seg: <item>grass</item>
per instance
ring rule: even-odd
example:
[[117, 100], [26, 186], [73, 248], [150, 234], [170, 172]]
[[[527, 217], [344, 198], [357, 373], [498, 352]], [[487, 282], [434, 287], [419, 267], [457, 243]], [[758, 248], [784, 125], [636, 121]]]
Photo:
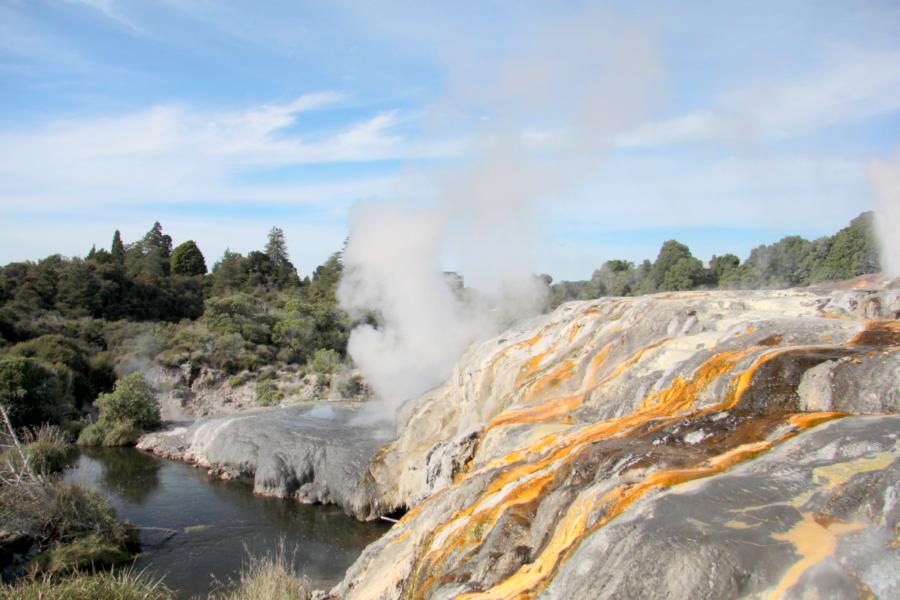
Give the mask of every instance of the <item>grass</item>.
[[[36, 475], [47, 475], [63, 470], [68, 464], [73, 455], [75, 448], [64, 431], [54, 425], [44, 424], [39, 427], [23, 429], [20, 435], [23, 450], [28, 458], [28, 463]], [[18, 471], [22, 468], [20, 455], [10, 447], [0, 458], [5, 464], [7, 460], [11, 462], [13, 469]]]
[[210, 600], [311, 600], [311, 586], [309, 580], [296, 574], [282, 542], [274, 552], [260, 557], [251, 557], [242, 569], [239, 581], [226, 585], [225, 591], [211, 594]]
[[70, 542], [66, 542], [54, 544], [49, 550], [38, 555], [35, 559], [41, 570], [46, 573], [70, 573], [84, 569], [94, 570], [106, 568], [131, 560], [134, 556], [121, 544], [100, 533], [94, 533], [83, 537], [79, 537]]
[[159, 581], [150, 580], [141, 573], [134, 573], [129, 569], [116, 572], [103, 572], [89, 575], [81, 574], [74, 577], [63, 578], [53, 575], [40, 575], [22, 580], [12, 585], [0, 585], [0, 600], [172, 600], [175, 596]]

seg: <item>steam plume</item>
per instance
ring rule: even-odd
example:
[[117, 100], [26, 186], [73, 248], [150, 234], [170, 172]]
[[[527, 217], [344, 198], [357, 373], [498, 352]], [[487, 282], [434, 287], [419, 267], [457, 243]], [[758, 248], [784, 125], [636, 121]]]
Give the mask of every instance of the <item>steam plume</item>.
[[[542, 25], [523, 36], [523, 43], [496, 61], [485, 55], [466, 62], [464, 52], [451, 52], [448, 96], [435, 110], [434, 122], [452, 121], [460, 115], [477, 115], [486, 126], [476, 133], [462, 162], [434, 176], [435, 202], [426, 206], [360, 206], [350, 217], [350, 234], [344, 256], [345, 272], [338, 293], [340, 304], [353, 315], [373, 309], [381, 316], [378, 328], [367, 325], [354, 329], [347, 349], [376, 392], [394, 406], [444, 381], [468, 344], [541, 307], [546, 289], [534, 276], [534, 246], [542, 201], [558, 200], [593, 171], [617, 136], [637, 124], [655, 90], [661, 67], [654, 44], [648, 34], [590, 10]], [[450, 254], [479, 293], [454, 294], [441, 271], [441, 260]]]
[[882, 267], [885, 272], [892, 277], [900, 277], [900, 158], [887, 161], [875, 161], [871, 168], [871, 176], [876, 193], [876, 228], [880, 238], [882, 249]]

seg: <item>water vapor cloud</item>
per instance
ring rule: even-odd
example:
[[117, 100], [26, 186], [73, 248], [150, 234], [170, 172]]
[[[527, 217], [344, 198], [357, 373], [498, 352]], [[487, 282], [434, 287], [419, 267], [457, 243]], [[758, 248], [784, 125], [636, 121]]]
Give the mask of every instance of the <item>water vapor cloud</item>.
[[[546, 203], [563, 201], [569, 191], [598, 168], [617, 138], [640, 122], [657, 93], [662, 67], [653, 36], [637, 25], [588, 9], [525, 30], [504, 50], [483, 47], [473, 40], [447, 50], [448, 93], [430, 114], [436, 134], [468, 119], [482, 123], [463, 158], [430, 177], [435, 192], [429, 202], [358, 206], [350, 216], [350, 232], [344, 257], [345, 273], [338, 293], [341, 306], [356, 316], [374, 310], [379, 322], [354, 329], [347, 349], [380, 398], [394, 407], [444, 381], [468, 344], [542, 308], [547, 285], [535, 276], [535, 238], [540, 235], [541, 210]], [[442, 261], [449, 256], [473, 288], [460, 293], [442, 272]]]

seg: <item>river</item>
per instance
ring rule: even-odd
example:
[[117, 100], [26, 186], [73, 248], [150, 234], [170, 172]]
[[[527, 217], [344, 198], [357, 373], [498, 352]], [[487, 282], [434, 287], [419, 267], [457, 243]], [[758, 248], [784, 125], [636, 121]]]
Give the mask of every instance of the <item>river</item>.
[[204, 597], [219, 583], [238, 578], [242, 564], [250, 556], [274, 552], [282, 541], [298, 572], [307, 575], [319, 588], [326, 588], [340, 579], [365, 546], [380, 537], [389, 527], [385, 524], [360, 522], [347, 516], [336, 506], [310, 506], [287, 500], [254, 496], [249, 485], [209, 478], [205, 471], [182, 463], [161, 459], [130, 448], [83, 449], [64, 479], [93, 486], [109, 498], [119, 517], [141, 528], [142, 551], [133, 566], [154, 578], [164, 577], [165, 584], [178, 593], [179, 598]]

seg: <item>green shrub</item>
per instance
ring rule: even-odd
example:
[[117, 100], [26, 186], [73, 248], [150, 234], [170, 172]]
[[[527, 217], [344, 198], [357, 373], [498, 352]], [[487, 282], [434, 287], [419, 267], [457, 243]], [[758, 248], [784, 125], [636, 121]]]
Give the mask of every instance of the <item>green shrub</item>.
[[4, 406], [14, 427], [38, 425], [44, 422], [59, 423], [71, 407], [71, 403], [67, 403], [64, 397], [64, 387], [57, 373], [34, 358], [13, 357], [0, 360], [0, 401]]
[[361, 375], [357, 373], [348, 373], [338, 377], [335, 382], [335, 388], [338, 394], [342, 398], [347, 399], [356, 397], [365, 392], [365, 383]]
[[337, 372], [341, 366], [341, 359], [338, 353], [331, 349], [319, 349], [315, 351], [310, 362], [312, 372], [323, 375], [329, 375]]
[[157, 427], [162, 423], [154, 392], [139, 373], [134, 373], [117, 381], [113, 392], [100, 395], [94, 403], [100, 410], [97, 422], [85, 428], [77, 440], [80, 445], [91, 446], [118, 446], [133, 444], [143, 431]]
[[256, 395], [257, 403], [261, 406], [268, 407], [279, 403], [284, 398], [284, 394], [279, 390], [275, 382], [269, 378], [262, 380], [258, 380], [256, 384]]
[[172, 600], [175, 595], [158, 580], [150, 580], [142, 574], [126, 570], [115, 572], [102, 572], [94, 574], [78, 574], [66, 578], [53, 575], [37, 575], [12, 585], [0, 585], [0, 600]]
[[248, 371], [244, 371], [230, 378], [227, 383], [229, 387], [233, 389], [241, 386], [245, 384], [252, 379], [252, 374]]

